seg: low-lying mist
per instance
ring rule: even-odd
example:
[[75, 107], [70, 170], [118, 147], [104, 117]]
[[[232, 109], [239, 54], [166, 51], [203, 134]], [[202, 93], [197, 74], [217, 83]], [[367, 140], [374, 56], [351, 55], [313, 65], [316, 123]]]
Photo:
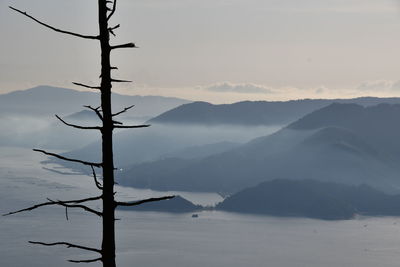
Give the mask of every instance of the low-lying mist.
[[[124, 130], [116, 131], [114, 138], [114, 154], [117, 167], [123, 167], [128, 165], [151, 161], [170, 156], [188, 158], [199, 156], [205, 156], [230, 149], [240, 144], [259, 136], [268, 135], [280, 129], [280, 126], [266, 127], [223, 126], [179, 125], [169, 125], [155, 124], [147, 128], [132, 130]], [[70, 151], [65, 155], [86, 160], [100, 160], [100, 154], [101, 144], [99, 138], [96, 141], [82, 148]]]
[[[100, 137], [99, 133], [92, 131], [80, 131], [64, 125], [54, 117], [46, 116], [33, 116], [17, 115], [6, 115], [0, 116], [0, 125], [2, 125], [0, 135], [0, 146], [13, 146], [30, 148], [37, 147], [66, 150], [76, 149], [96, 140]], [[92, 122], [86, 122], [89, 124]]]

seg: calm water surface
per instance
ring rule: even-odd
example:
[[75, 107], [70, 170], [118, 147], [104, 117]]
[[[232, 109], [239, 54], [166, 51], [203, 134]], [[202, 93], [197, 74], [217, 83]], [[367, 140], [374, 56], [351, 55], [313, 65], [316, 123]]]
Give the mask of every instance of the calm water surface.
[[[120, 267], [129, 266], [152, 267], [156, 266], [173, 267], [195, 267], [199, 266], [222, 267], [264, 266], [281, 267], [331, 267], [346, 266], [357, 267], [398, 266], [400, 261], [400, 218], [391, 217], [379, 218], [361, 218], [345, 221], [325, 221], [306, 219], [277, 218], [264, 216], [253, 216], [230, 213], [209, 211], [200, 213], [198, 218], [192, 218], [190, 213], [178, 215], [152, 212], [125, 212], [118, 212], [117, 232], [118, 262]], [[25, 266], [76, 266], [65, 261], [68, 259], [84, 259], [98, 256], [77, 250], [62, 248], [47, 248], [27, 244], [28, 240], [49, 242], [60, 241], [74, 242], [89, 246], [97, 246], [100, 242], [100, 227], [99, 220], [93, 216], [76, 211], [69, 211], [69, 221], [65, 221], [65, 213], [63, 208], [44, 208], [36, 211], [8, 217], [0, 217], [0, 266], [20, 267]], [[0, 212], [3, 213], [42, 201], [48, 197], [56, 199], [76, 198], [97, 195], [90, 177], [75, 175], [61, 176], [43, 169], [39, 162], [45, 158], [26, 149], [1, 148], [0, 155]], [[119, 188], [118, 198], [130, 200], [161, 194], [153, 191]], [[195, 194], [185, 193], [184, 196], [197, 203], [212, 204], [221, 200], [217, 194]], [[100, 266], [95, 263], [87, 266]]]

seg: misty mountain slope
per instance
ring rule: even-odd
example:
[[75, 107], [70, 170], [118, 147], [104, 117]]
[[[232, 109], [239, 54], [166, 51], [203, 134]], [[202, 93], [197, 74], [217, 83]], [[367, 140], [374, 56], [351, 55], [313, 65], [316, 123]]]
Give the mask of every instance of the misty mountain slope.
[[245, 189], [225, 199], [222, 203], [218, 204], [216, 208], [222, 210], [247, 213], [264, 214], [279, 216], [295, 216], [325, 219], [349, 219], [353, 217], [355, 213], [366, 215], [389, 215], [391, 216], [400, 214], [400, 195], [389, 195], [365, 185], [353, 186], [335, 183], [321, 182], [313, 180], [300, 180], [298, 181], [282, 179], [264, 182], [254, 187]]
[[224, 142], [219, 142], [215, 143], [202, 145], [198, 146], [193, 146], [187, 147], [181, 150], [176, 151], [163, 155], [163, 158], [176, 158], [189, 159], [202, 158], [216, 154], [223, 153], [223, 152], [231, 150], [241, 145], [242, 144], [233, 142], [223, 141]]
[[351, 104], [333, 104], [329, 106], [312, 113], [289, 125], [288, 128], [298, 130], [310, 130], [328, 126], [334, 126], [346, 128], [356, 133], [366, 141], [378, 149], [400, 157], [400, 144], [397, 140], [400, 133], [400, 125], [398, 122], [400, 115], [400, 105], [396, 104], [381, 104], [369, 107], [363, 107], [359, 105]]
[[[153, 178], [161, 177], [168, 173], [173, 173], [180, 170], [184, 168], [188, 165], [194, 161], [180, 158], [168, 158], [164, 159], [157, 160], [156, 168], [154, 168], [155, 164], [152, 162], [146, 162], [129, 167], [135, 171], [130, 174], [136, 178], [133, 179], [121, 180], [123, 186], [132, 186], [142, 188], [153, 188], [159, 186], [160, 181], [156, 178], [153, 182]], [[120, 173], [117, 177], [121, 177]]]
[[[341, 126], [345, 128], [353, 129], [361, 131], [369, 127], [368, 122], [372, 122], [376, 126], [382, 127], [382, 128], [390, 126], [396, 122], [400, 113], [400, 104], [390, 104], [384, 103], [373, 106], [369, 106], [365, 107], [357, 104], [346, 104], [334, 103], [330, 105], [313, 112], [294, 122], [288, 126], [288, 128], [295, 129], [313, 129], [328, 126]], [[384, 118], [387, 120], [380, 120]]]
[[[43, 148], [62, 149], [73, 149], [84, 146], [97, 140], [99, 136], [95, 134], [72, 129], [64, 125], [55, 118], [53, 114], [57, 114], [66, 120], [72, 122], [76, 121], [80, 124], [88, 125], [99, 122], [94, 113], [88, 110], [83, 111], [83, 105], [91, 105], [94, 107], [98, 106], [100, 95], [95, 92], [85, 92], [68, 89], [45, 86], [40, 86], [26, 90], [13, 92], [0, 95], [0, 123], [2, 130], [0, 133], [0, 146], [14, 146], [31, 147], [38, 146]], [[151, 117], [189, 101], [181, 99], [152, 96], [130, 96], [113, 94], [113, 107], [114, 111], [120, 111], [124, 106], [136, 105], [133, 109], [122, 115], [121, 120], [127, 123], [141, 123]]]
[[275, 102], [259, 101], [246, 101], [230, 104], [215, 105], [205, 102], [195, 102], [182, 105], [166, 112], [150, 120], [149, 123], [186, 124], [193, 124], [216, 125], [226, 124], [237, 125], [286, 125], [300, 118], [309, 113], [334, 103], [354, 103], [365, 106], [376, 105], [380, 103], [400, 103], [400, 98], [384, 98], [362, 97], [364, 98], [346, 99], [336, 99], [332, 100], [322, 99], [310, 99]]
[[[278, 178], [293, 179], [313, 179], [354, 184], [367, 183], [384, 190], [399, 190], [400, 181], [397, 177], [399, 170], [396, 163], [396, 145], [389, 147], [379, 145], [384, 141], [388, 144], [397, 142], [396, 132], [400, 130], [396, 123], [384, 121], [388, 117], [395, 119], [399, 110], [397, 105], [381, 105], [365, 108], [361, 106], [350, 104], [334, 104], [313, 113], [309, 116], [319, 118], [319, 122], [310, 127], [308, 116], [271, 135], [255, 139], [235, 149], [191, 162], [179, 169], [164, 172], [158, 175], [149, 175], [140, 165], [136, 165], [122, 173], [120, 183], [135, 186], [140, 186], [136, 181], [137, 177], [146, 177], [151, 180], [151, 188], [165, 190], [184, 190], [201, 191], [234, 192], [257, 183]], [[158, 161], [151, 163], [153, 167], [146, 166], [150, 169], [158, 169]], [[370, 132], [377, 132], [377, 136], [372, 136]], [[389, 140], [388, 136], [396, 137]]]
[[[114, 159], [118, 167], [122, 167], [128, 164], [139, 162], [144, 162], [152, 160], [159, 157], [164, 154], [176, 149], [182, 149], [189, 144], [188, 141], [182, 140], [179, 142], [170, 135], [163, 131], [160, 132], [150, 128], [146, 129], [128, 130], [117, 133], [114, 139]], [[101, 145], [100, 141], [96, 141], [80, 149], [75, 150], [63, 154], [67, 156], [87, 160], [97, 161], [101, 160]]]
[[294, 147], [291, 153], [282, 156], [280, 161], [285, 161], [293, 170], [281, 166], [274, 171], [278, 173], [284, 178], [290, 178], [297, 179], [301, 177], [326, 181], [347, 183], [348, 184], [358, 184], [367, 183], [378, 188], [390, 189], [392, 182], [396, 181], [397, 174], [399, 170], [390, 157], [379, 152], [360, 137], [347, 129], [332, 127], [327, 127], [319, 130]]
[[[248, 168], [242, 168], [243, 165], [248, 166], [258, 163], [252, 160], [259, 155], [249, 158], [248, 152], [256, 152], [251, 148], [241, 146], [229, 150], [202, 158], [198, 158], [184, 159], [177, 154], [173, 154], [168, 158], [127, 166], [122, 173], [118, 175], [118, 181], [121, 185], [166, 190], [176, 190], [199, 191], [216, 191], [225, 192], [230, 191], [220, 189], [227, 187], [223, 184], [227, 183], [236, 188], [233, 179], [226, 179], [222, 177], [233, 177], [235, 174], [241, 177], [248, 172]], [[286, 130], [286, 134], [278, 135], [274, 134], [266, 139], [272, 139], [270, 144], [276, 144], [279, 139], [281, 144], [289, 142], [294, 137], [294, 131]], [[230, 166], [231, 162], [238, 162], [236, 169]], [[265, 154], [276, 153], [272, 150], [267, 150]], [[260, 148], [259, 144], [254, 144], [254, 146]], [[263, 139], [265, 137], [256, 139], [256, 140]], [[251, 147], [255, 142], [253, 140]], [[232, 172], [231, 176], [228, 174]]]
[[359, 155], [374, 157], [378, 158], [380, 156], [378, 151], [377, 151], [356, 134], [348, 129], [337, 127], [331, 126], [333, 127], [327, 127], [320, 129], [310, 136], [305, 139], [302, 143], [303, 146], [314, 147], [323, 147], [330, 146], [332, 150], [337, 149], [347, 150], [349, 152]]
[[[237, 146], [237, 144], [246, 142], [257, 136], [268, 134], [277, 130], [277, 128], [271, 127], [251, 127], [250, 129], [246, 127], [224, 127], [180, 126], [170, 126], [153, 124], [150, 128], [119, 131], [117, 131], [114, 137], [114, 158], [117, 167], [122, 168], [129, 165], [147, 162], [169, 157], [174, 157], [186, 159], [204, 157], [231, 149]], [[64, 154], [66, 156], [92, 161], [100, 161], [100, 151], [101, 145], [100, 141], [95, 141], [79, 149], [73, 150]], [[62, 165], [80, 169], [78, 164], [72, 164], [54, 160]]]
[[[267, 150], [264, 144], [256, 146], [253, 142], [236, 149], [195, 161], [179, 161], [179, 165], [174, 164], [175, 168], [167, 169], [163, 166], [166, 160], [132, 166], [132, 169], [126, 169], [121, 176], [120, 184], [163, 190], [179, 190], [225, 192], [234, 192], [263, 181], [279, 178], [296, 179], [314, 179], [347, 183], [352, 184], [369, 183], [382, 188], [390, 188], [390, 183], [397, 177], [397, 170], [379, 158], [379, 154], [361, 140], [353, 136], [347, 140], [342, 138], [321, 140], [322, 133], [318, 132], [290, 148], [276, 149]], [[336, 128], [327, 128], [320, 130], [330, 134], [339, 134]], [[156, 173], [148, 170], [163, 170]], [[285, 142], [283, 137], [280, 141]]]

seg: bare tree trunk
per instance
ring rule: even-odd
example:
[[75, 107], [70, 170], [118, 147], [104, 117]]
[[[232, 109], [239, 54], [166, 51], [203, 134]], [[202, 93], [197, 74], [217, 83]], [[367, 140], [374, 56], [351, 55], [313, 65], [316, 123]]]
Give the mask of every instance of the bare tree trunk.
[[111, 87], [112, 89], [110, 54], [111, 50], [109, 40], [109, 35], [107, 13], [107, 0], [98, 0], [99, 23], [101, 51], [101, 104], [103, 116], [102, 139], [103, 185], [103, 224], [102, 222], [103, 230], [102, 250], [103, 264], [104, 267], [115, 267], [115, 216], [114, 193], [114, 171], [113, 148], [113, 125], [111, 105]]
[[[150, 198], [133, 202], [120, 202], [115, 200], [114, 183], [115, 185], [114, 174], [113, 145], [113, 132], [114, 128], [123, 129], [145, 128], [151, 125], [123, 125], [122, 122], [114, 121], [112, 118], [130, 110], [133, 106], [126, 107], [121, 111], [112, 114], [111, 90], [113, 82], [129, 82], [129, 81], [113, 79], [111, 75], [111, 71], [116, 68], [111, 66], [110, 57], [111, 51], [115, 49], [136, 48], [135, 43], [128, 43], [112, 46], [110, 44], [110, 33], [115, 35], [114, 30], [120, 27], [119, 24], [113, 27], [109, 27], [108, 22], [115, 12], [117, 0], [98, 0], [98, 13], [99, 35], [86, 35], [64, 30], [54, 27], [39, 20], [25, 12], [13, 7], [11, 9], [27, 17], [37, 23], [56, 32], [85, 39], [95, 40], [100, 41], [101, 53], [101, 82], [100, 86], [93, 86], [75, 82], [73, 84], [91, 89], [100, 90], [101, 94], [101, 106], [96, 108], [89, 106], [85, 107], [95, 112], [102, 122], [102, 126], [95, 126], [91, 127], [78, 125], [69, 123], [56, 115], [57, 119], [66, 125], [75, 128], [83, 130], [100, 130], [102, 135], [102, 162], [91, 162], [70, 158], [57, 154], [38, 149], [33, 150], [44, 154], [61, 159], [66, 161], [75, 162], [91, 167], [95, 185], [101, 192], [100, 196], [65, 201], [48, 199], [48, 201], [23, 209], [5, 214], [9, 215], [32, 210], [45, 206], [58, 205], [66, 208], [66, 217], [68, 220], [68, 208], [78, 208], [98, 216], [102, 218], [102, 242], [101, 249], [84, 246], [61, 241], [49, 243], [33, 241], [28, 241], [31, 243], [46, 246], [65, 246], [100, 254], [101, 257], [85, 260], [68, 260], [74, 263], [89, 263], [101, 261], [104, 267], [116, 267], [115, 258], [115, 210], [117, 206], [135, 206], [150, 202], [165, 200], [173, 198], [175, 196], [168, 196], [156, 198]], [[102, 199], [102, 211], [98, 211], [81, 203], [97, 201]], [[95, 168], [102, 168], [103, 176], [103, 184], [101, 184], [97, 178]], [[111, 3], [111, 7], [106, 5]]]

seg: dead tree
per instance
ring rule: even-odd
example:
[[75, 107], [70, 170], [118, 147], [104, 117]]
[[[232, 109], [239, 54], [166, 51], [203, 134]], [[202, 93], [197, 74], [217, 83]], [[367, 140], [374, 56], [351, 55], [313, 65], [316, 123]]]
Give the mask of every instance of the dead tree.
[[[30, 243], [48, 246], [56, 246], [61, 245], [69, 247], [89, 251], [100, 255], [95, 258], [87, 260], [70, 260], [70, 262], [77, 263], [87, 263], [101, 261], [104, 267], [115, 267], [115, 209], [119, 206], [134, 206], [149, 202], [158, 201], [172, 198], [174, 196], [169, 196], [158, 198], [151, 198], [133, 202], [120, 202], [115, 199], [114, 184], [114, 172], [115, 170], [113, 156], [113, 129], [145, 128], [151, 125], [126, 125], [115, 120], [115, 117], [131, 109], [133, 105], [115, 113], [112, 112], [111, 95], [111, 91], [113, 83], [125, 83], [130, 81], [113, 78], [111, 71], [118, 68], [111, 65], [110, 55], [113, 50], [129, 48], [136, 48], [135, 43], [128, 43], [116, 45], [110, 45], [110, 35], [115, 36], [115, 31], [121, 25], [110, 26], [109, 22], [116, 10], [117, 4], [117, 0], [98, 0], [98, 16], [99, 34], [95, 35], [87, 35], [60, 29], [52, 26], [36, 18], [25, 12], [10, 6], [10, 8], [37, 23], [56, 32], [84, 39], [94, 40], [100, 42], [101, 54], [101, 72], [100, 77], [101, 81], [99, 86], [95, 86], [74, 82], [75, 85], [100, 91], [101, 99], [101, 103], [100, 107], [84, 106], [95, 112], [102, 122], [102, 126], [97, 126], [89, 127], [72, 124], [67, 122], [60, 117], [56, 116], [62, 123], [70, 127], [85, 130], [97, 130], [101, 132], [102, 138], [102, 158], [101, 162], [90, 162], [77, 159], [68, 158], [61, 155], [37, 149], [33, 150], [41, 153], [67, 161], [79, 163], [90, 167], [92, 172], [94, 183], [101, 193], [99, 196], [65, 201], [48, 199], [48, 201], [28, 208], [6, 214], [9, 215], [21, 212], [33, 210], [39, 207], [57, 205], [64, 207], [67, 212], [69, 208], [78, 208], [102, 218], [102, 241], [101, 248], [92, 248], [65, 242], [59, 242], [47, 243], [43, 242], [29, 241]], [[84, 204], [92, 201], [102, 201], [102, 210], [98, 211]], [[102, 181], [101, 183], [96, 174], [96, 169], [102, 169]]]

